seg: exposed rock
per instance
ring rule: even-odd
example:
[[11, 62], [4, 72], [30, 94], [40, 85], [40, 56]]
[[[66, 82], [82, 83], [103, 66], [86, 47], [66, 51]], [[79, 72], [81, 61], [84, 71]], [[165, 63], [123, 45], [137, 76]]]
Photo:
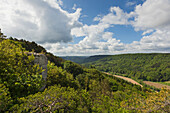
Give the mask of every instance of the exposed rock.
[[[46, 81], [47, 75], [47, 66], [48, 62], [47, 58], [44, 54], [38, 53], [33, 53], [29, 52], [25, 54], [32, 55], [33, 54], [35, 58], [34, 60], [34, 64], [39, 64], [40, 68], [41, 66], [44, 71], [40, 74], [42, 74], [42, 78]], [[45, 84], [40, 90], [43, 90], [46, 86]]]

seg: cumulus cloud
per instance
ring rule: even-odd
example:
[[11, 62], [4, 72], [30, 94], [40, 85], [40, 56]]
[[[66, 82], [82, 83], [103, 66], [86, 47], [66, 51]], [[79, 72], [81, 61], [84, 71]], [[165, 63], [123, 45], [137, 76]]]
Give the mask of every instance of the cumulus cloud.
[[[57, 55], [84, 55], [107, 54], [112, 54], [134, 52], [170, 52], [170, 12], [170, 0], [147, 0], [142, 4], [135, 6], [134, 11], [128, 13], [124, 11], [118, 7], [110, 7], [109, 13], [105, 15], [98, 15], [93, 19], [98, 24], [86, 25], [79, 22], [80, 17], [82, 17], [81, 13], [82, 9], [80, 8], [76, 8], [76, 5], [73, 6], [74, 13], [70, 13], [62, 9], [63, 4], [61, 0], [19, 0], [15, 1], [5, 0], [0, 0], [4, 4], [0, 6], [0, 26], [3, 30], [3, 32], [9, 36], [19, 37], [23, 38], [24, 37], [28, 40], [33, 40], [40, 43], [51, 52]], [[122, 43], [121, 40], [116, 39], [113, 32], [109, 31], [108, 33], [107, 29], [115, 26], [113, 25], [129, 25], [133, 26], [136, 31], [143, 31], [142, 37], [140, 41], [133, 41], [133, 43], [129, 44]], [[68, 42], [72, 41], [73, 37], [80, 38], [82, 39], [79, 42], [74, 44], [68, 44]], [[130, 2], [125, 5], [131, 6], [135, 4]]]
[[[103, 16], [99, 15], [94, 18], [94, 21], [98, 21], [98, 24], [94, 25], [83, 25], [82, 27], [78, 27], [71, 30], [71, 34], [76, 37], [83, 37], [85, 38], [78, 43], [73, 45], [66, 45], [61, 49], [59, 45], [58, 47], [57, 45], [58, 49], [54, 50], [56, 54], [62, 54], [71, 55], [69, 54], [73, 53], [76, 55], [82, 55], [103, 54], [110, 54], [123, 53], [144, 52], [170, 52], [170, 45], [169, 47], [170, 39], [170, 26], [169, 15], [170, 5], [169, 0], [156, 0], [158, 1], [152, 0], [146, 0], [144, 3], [136, 6], [134, 11], [127, 13], [118, 7], [111, 7], [109, 13]], [[114, 38], [114, 33], [104, 31], [107, 29], [114, 26], [115, 25], [129, 25], [133, 26], [135, 30], [139, 30], [143, 31], [143, 36], [140, 41], [134, 41], [133, 43], [129, 44], [122, 43], [121, 41]]]
[[[133, 50], [132, 51], [152, 52], [170, 52], [170, 29], [170, 12], [169, 14], [170, 8], [170, 0], [147, 0], [141, 5], [136, 6], [135, 11], [133, 12], [135, 16], [135, 20], [132, 22], [132, 26], [134, 26], [135, 30], [142, 30], [144, 31], [142, 35], [144, 35], [142, 38], [140, 41], [135, 41], [131, 44], [127, 45], [127, 51]], [[149, 35], [145, 36], [147, 34]]]
[[129, 16], [128, 14], [123, 11], [123, 10], [118, 7], [111, 7], [110, 9], [110, 13], [101, 18], [100, 21], [102, 23], [111, 24], [115, 24], [122, 25], [129, 24], [128, 20]]
[[32, 40], [37, 42], [39, 43], [43, 43], [47, 42], [51, 43], [62, 42], [69, 42], [72, 40], [71, 29], [78, 26], [81, 26], [81, 24], [78, 20], [80, 16], [81, 12], [80, 8], [76, 9], [75, 13], [69, 13], [66, 11], [62, 10], [61, 5], [63, 5], [62, 1], [60, 0], [9, 0], [0, 0], [1, 3], [0, 8], [0, 26], [7, 35], [20, 38], [24, 38], [28, 40]]
[[[118, 52], [119, 52], [125, 49], [125, 47], [123, 43], [121, 43], [121, 41], [113, 37], [113, 33], [111, 32], [105, 32], [105, 29], [109, 28], [110, 26], [109, 24], [103, 23], [99, 23], [95, 25], [85, 25], [81, 27], [79, 27], [72, 29], [72, 35], [76, 36], [77, 37], [83, 37], [85, 38], [78, 43], [73, 45], [67, 45], [59, 43], [52, 45], [53, 47], [49, 50], [52, 51], [58, 55], [71, 55], [71, 53], [74, 53], [74, 55], [87, 55], [104, 54], [112, 54]], [[63, 47], [61, 50], [61, 46]], [[52, 49], [55, 48], [57, 49]]]
[[138, 30], [144, 30], [151, 29], [160, 28], [170, 25], [170, 12], [169, 14], [170, 8], [170, 0], [146, 0], [146, 2], [144, 2], [141, 6], [141, 4], [137, 6], [136, 6], [135, 10], [135, 14], [136, 14], [135, 20], [133, 24], [137, 31]]
[[128, 50], [134, 51], [136, 50], [146, 52], [170, 52], [170, 36], [169, 38], [170, 34], [170, 31], [165, 30], [167, 29], [164, 29], [160, 30], [156, 30], [153, 34], [148, 36], [144, 36], [140, 41], [135, 41], [131, 44], [127, 45]]

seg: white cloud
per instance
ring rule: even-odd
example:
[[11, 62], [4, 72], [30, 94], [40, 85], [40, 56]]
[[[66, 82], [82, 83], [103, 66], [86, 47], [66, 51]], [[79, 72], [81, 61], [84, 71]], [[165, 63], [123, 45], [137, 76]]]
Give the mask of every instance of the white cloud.
[[150, 29], [145, 31], [141, 34], [144, 35], [154, 32], [153, 31], [155, 30], [152, 29]]
[[[94, 21], [98, 21], [99, 23], [95, 25], [83, 25], [85, 26], [75, 28], [71, 30], [71, 34], [77, 37], [86, 37], [77, 44], [64, 46], [64, 48], [56, 51], [56, 54], [61, 54], [71, 55], [72, 52], [76, 55], [82, 55], [103, 54], [109, 54], [124, 53], [145, 52], [170, 52], [170, 29], [169, 12], [170, 8], [169, 1], [167, 0], [163, 0], [155, 2], [155, 0], [145, 0], [144, 4], [136, 6], [135, 10], [133, 12], [127, 13], [118, 7], [111, 7], [109, 13], [103, 16], [99, 15], [94, 18]], [[129, 44], [125, 44], [113, 37], [113, 33], [111, 32], [106, 32], [105, 30], [109, 28], [114, 26], [115, 25], [131, 25], [133, 26], [135, 30], [142, 30], [143, 32], [143, 36], [141, 40], [139, 41], [134, 41], [133, 43]], [[163, 11], [160, 13], [158, 12]], [[135, 18], [135, 20], [132, 19]]]
[[[170, 0], [146, 0], [142, 5], [138, 5], [133, 13], [134, 13], [135, 17], [134, 23], [133, 21], [132, 24], [135, 28], [135, 30], [142, 30], [144, 31], [142, 35], [144, 35], [149, 34], [149, 35], [145, 36], [143, 36], [141, 40], [139, 41], [134, 41], [132, 44], [126, 45], [127, 51], [133, 51], [140, 52], [138, 51], [145, 52], [170, 52], [170, 12], [169, 14], [170, 8]], [[150, 34], [148, 33], [152, 33]]]
[[[106, 54], [126, 53], [131, 52], [170, 52], [170, 12], [170, 0], [147, 0], [142, 4], [136, 6], [134, 11], [128, 13], [124, 11], [118, 7], [111, 7], [109, 13], [103, 16], [99, 15], [94, 18], [94, 21], [99, 22], [94, 25], [89, 25], [83, 24], [78, 20], [82, 17], [81, 13], [82, 9], [80, 8], [76, 8], [76, 5], [72, 6], [75, 11], [74, 13], [70, 13], [62, 9], [61, 7], [63, 4], [61, 0], [19, 0], [15, 1], [5, 0], [0, 0], [0, 2], [4, 5], [0, 5], [0, 26], [5, 34], [9, 36], [19, 37], [23, 38], [24, 36], [28, 40], [32, 40], [36, 41], [40, 43], [51, 52], [57, 55], [83, 55]], [[129, 44], [122, 43], [121, 41], [116, 39], [113, 32], [106, 30], [110, 28], [115, 26], [113, 25], [129, 25], [133, 26], [135, 30], [143, 31], [143, 38], [139, 41], [134, 41], [133, 43]], [[70, 44], [64, 43], [72, 41], [72, 37], [80, 38], [85, 37], [76, 44]], [[127, 5], [134, 5], [134, 3], [127, 3]]]
[[100, 21], [102, 17], [102, 15], [98, 15], [92, 20], [95, 21]]
[[76, 9], [75, 13], [69, 13], [61, 9], [60, 5], [64, 5], [63, 4], [61, 0], [16, 0], [18, 1], [10, 0], [0, 0], [1, 3], [0, 8], [0, 26], [5, 33], [9, 36], [17, 37], [20, 38], [24, 38], [28, 40], [35, 41], [41, 43], [50, 42], [48, 43], [63, 42], [69, 42], [72, 40], [71, 29], [78, 26], [81, 26], [81, 24], [78, 20], [80, 16], [81, 12], [80, 8]]
[[113, 35], [113, 33], [111, 32], [105, 32], [102, 37], [105, 41], [106, 40], [112, 39]]
[[111, 7], [110, 9], [110, 13], [106, 15], [102, 18], [101, 18], [100, 22], [110, 24], [117, 24], [122, 25], [129, 24], [128, 19], [129, 18], [127, 13], [126, 13], [121, 9], [118, 7]]
[[[76, 55], [82, 55], [107, 54], [111, 54], [124, 50], [124, 44], [119, 41], [121, 40], [115, 40], [117, 39], [113, 38], [113, 33], [111, 32], [105, 32], [105, 29], [109, 28], [111, 26], [108, 24], [99, 23], [96, 25], [89, 25], [91, 26], [85, 25], [82, 27], [72, 29], [72, 35], [77, 36], [75, 37], [80, 37], [84, 36], [85, 38], [78, 43], [73, 45], [61, 45], [59, 46], [57, 45], [59, 44], [53, 45], [53, 47], [49, 50], [54, 52], [58, 55], [72, 55], [73, 52], [75, 56]], [[59, 48], [56, 48], [56, 45], [58, 46]], [[62, 48], [62, 50], [60, 46], [64, 47]], [[54, 47], [55, 49], [55, 50], [53, 49]]]
[[157, 30], [152, 34], [148, 36], [144, 36], [140, 41], [134, 41], [132, 44], [128, 45], [127, 46], [129, 52], [129, 50], [133, 51], [137, 51], [135, 50], [146, 52], [170, 52], [170, 31], [167, 31], [167, 29], [160, 29], [162, 30]]
[[165, 26], [170, 25], [170, 12], [169, 14], [170, 8], [170, 0], [146, 0], [146, 2], [145, 2], [141, 5], [136, 6], [135, 12], [136, 16], [135, 19], [134, 26], [136, 29], [137, 30], [145, 30], [150, 29], [161, 28]]
[[132, 6], [136, 4], [136, 2], [127, 2], [126, 5], [128, 7]]

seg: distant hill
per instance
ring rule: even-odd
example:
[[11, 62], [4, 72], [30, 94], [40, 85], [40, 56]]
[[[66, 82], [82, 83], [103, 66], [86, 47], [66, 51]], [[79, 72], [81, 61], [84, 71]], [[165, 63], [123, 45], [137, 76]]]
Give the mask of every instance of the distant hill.
[[91, 56], [85, 59], [84, 59], [83, 63], [91, 62], [99, 60], [110, 56], [111, 55], [94, 55], [96, 56]]
[[[112, 73], [123, 74], [129, 77], [134, 78], [153, 81], [169, 81], [170, 79], [170, 53], [142, 53], [138, 54], [126, 54], [107, 56], [109, 57], [97, 56], [98, 57], [93, 56], [93, 59], [96, 59], [94, 60], [91, 59], [91, 62], [84, 63], [83, 65], [87, 66], [85, 67], [90, 67], [91, 65], [95, 66], [95, 68], [101, 71], [110, 72]], [[96, 60], [97, 59], [99, 60]]]
[[65, 57], [60, 57], [66, 60], [69, 60], [73, 62], [81, 64], [82, 63], [84, 63], [84, 61], [87, 57], [88, 59], [88, 56], [63, 56]]
[[112, 55], [95, 55], [93, 56], [68, 56], [62, 57], [63, 59], [68, 60], [81, 64], [89, 62], [91, 62], [107, 57]]

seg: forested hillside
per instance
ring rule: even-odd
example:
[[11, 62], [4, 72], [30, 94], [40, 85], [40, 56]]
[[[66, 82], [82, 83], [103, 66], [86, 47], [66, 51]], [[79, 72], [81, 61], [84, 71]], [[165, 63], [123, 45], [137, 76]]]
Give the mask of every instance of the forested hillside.
[[64, 58], [62, 59], [73, 61], [71, 62], [80, 63], [78, 64], [84, 63], [84, 60], [89, 57], [85, 56], [65, 56], [61, 58]]
[[[136, 112], [168, 112], [170, 108], [169, 106], [170, 94], [169, 90], [164, 89], [157, 93], [153, 91], [148, 88], [141, 88], [140, 86], [134, 85], [121, 79], [105, 74], [93, 68], [91, 69], [85, 68], [78, 64], [68, 61], [64, 60], [49, 53], [42, 47], [38, 45], [34, 42], [30, 42], [23, 40], [19, 40], [11, 38], [9, 39], [0, 38], [0, 112], [22, 112], [26, 113], [31, 112], [69, 112], [73, 113], [90, 112], [88, 113], [97, 112]], [[27, 51], [42, 52], [47, 56], [49, 61], [47, 66], [48, 70], [47, 80], [46, 82], [42, 80], [42, 76], [40, 74], [43, 70], [37, 65], [32, 65], [33, 59], [34, 61], [34, 56], [28, 56], [24, 53]], [[45, 82], [47, 86], [44, 91], [39, 91], [39, 90]]]
[[147, 54], [147, 53], [145, 54], [130, 54], [114, 55], [103, 58], [96, 61], [88, 62], [90, 63], [85, 63], [84, 65], [88, 67], [92, 66], [101, 71], [114, 73], [117, 74], [123, 74], [129, 77], [133, 77], [139, 79], [153, 81], [169, 81], [170, 79], [170, 54], [168, 53], [151, 53]]
[[62, 66], [62, 64], [64, 61], [65, 60], [61, 58], [53, 55], [52, 53], [46, 51], [45, 48], [44, 48], [33, 41], [34, 42], [30, 42], [22, 39], [20, 40], [19, 40], [15, 38], [10, 37], [9, 39], [14, 41], [15, 42], [19, 43], [22, 47], [23, 48], [28, 51], [31, 52], [42, 53], [46, 54], [47, 57], [49, 61], [53, 62], [56, 64], [54, 65], [61, 66]]
[[89, 62], [97, 61], [98, 60], [109, 56], [111, 55], [96, 55], [94, 56], [68, 56], [62, 57], [63, 59], [68, 60], [81, 64]]

